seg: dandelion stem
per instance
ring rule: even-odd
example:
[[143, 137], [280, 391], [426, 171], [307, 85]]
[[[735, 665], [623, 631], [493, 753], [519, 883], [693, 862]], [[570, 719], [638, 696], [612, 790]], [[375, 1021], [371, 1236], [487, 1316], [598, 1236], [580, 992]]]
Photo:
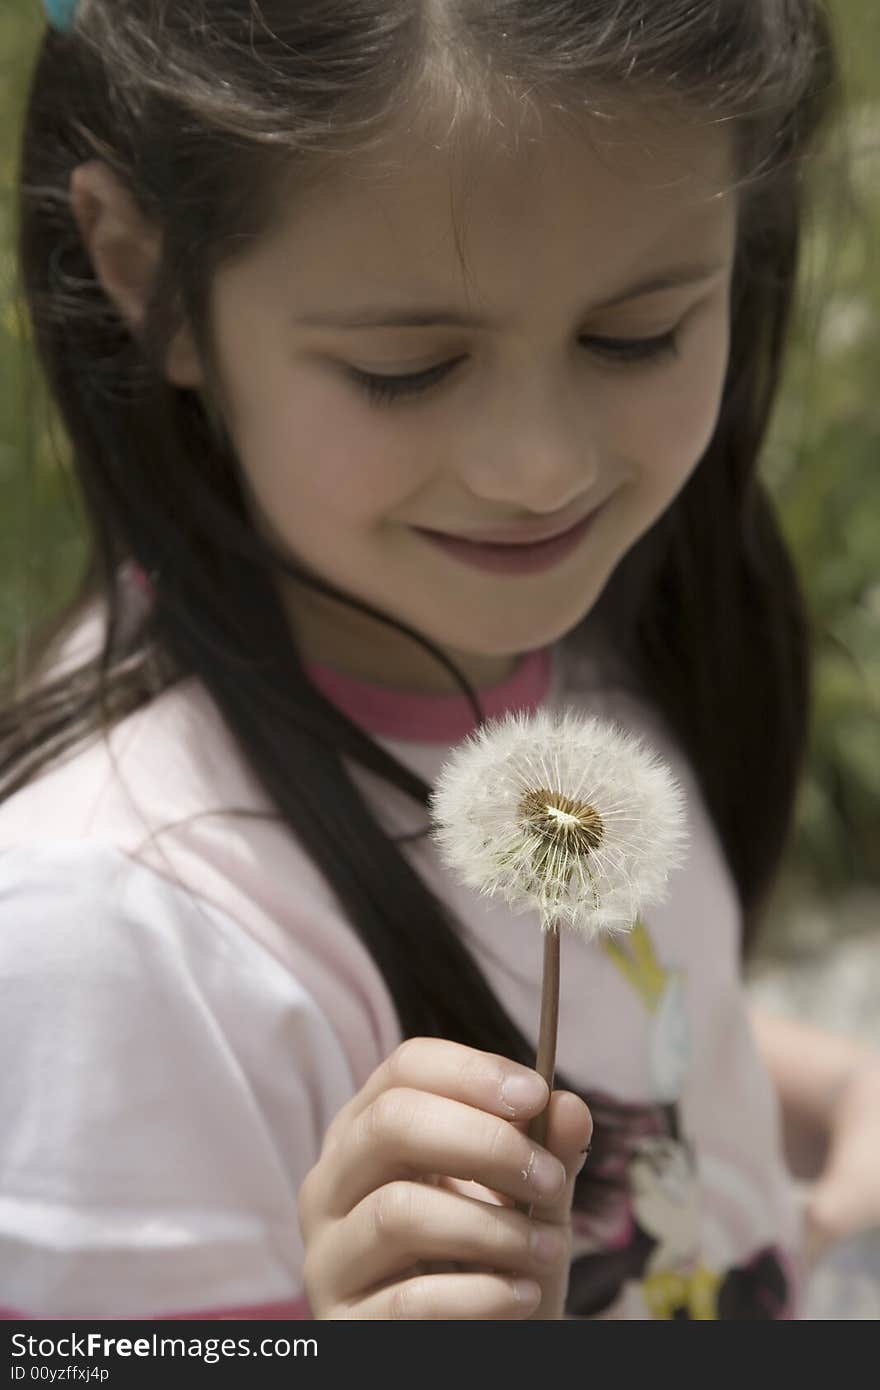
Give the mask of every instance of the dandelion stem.
[[[543, 934], [544, 938], [543, 976], [538, 1048], [535, 1069], [547, 1083], [548, 1089], [552, 1094], [557, 1044], [559, 993], [559, 938], [558, 923], [552, 922]], [[543, 1145], [545, 1141], [549, 1117], [549, 1097], [548, 1104], [529, 1124], [528, 1135]]]
[[[558, 923], [552, 922], [543, 933], [544, 941], [542, 992], [538, 1046], [535, 1070], [544, 1078], [552, 1095], [557, 1043], [559, 991], [559, 938]], [[548, 1105], [528, 1123], [527, 1135], [541, 1145], [545, 1144], [549, 1115], [549, 1095]], [[516, 1202], [516, 1209], [532, 1217], [532, 1204], [527, 1201]]]

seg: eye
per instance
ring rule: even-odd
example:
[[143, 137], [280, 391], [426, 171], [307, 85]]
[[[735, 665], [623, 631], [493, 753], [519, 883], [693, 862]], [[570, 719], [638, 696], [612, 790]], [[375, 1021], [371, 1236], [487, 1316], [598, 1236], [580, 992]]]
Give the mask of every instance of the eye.
[[591, 350], [603, 356], [626, 363], [646, 362], [677, 355], [678, 345], [678, 327], [664, 334], [649, 338], [633, 339], [623, 339], [594, 337], [581, 339]]
[[350, 374], [355, 383], [362, 387], [371, 399], [378, 402], [390, 402], [402, 397], [421, 393], [440, 381], [464, 358], [460, 358], [438, 365], [422, 373], [402, 376], [388, 376], [365, 373], [350, 368]]
[[[592, 352], [603, 358], [626, 365], [643, 364], [678, 355], [678, 327], [664, 334], [649, 338], [631, 339], [600, 337], [585, 337], [580, 340]], [[349, 373], [354, 382], [363, 389], [372, 400], [381, 403], [389, 403], [404, 397], [420, 394], [441, 381], [465, 358], [461, 357], [438, 365], [422, 373], [398, 376], [370, 374], [351, 368]]]

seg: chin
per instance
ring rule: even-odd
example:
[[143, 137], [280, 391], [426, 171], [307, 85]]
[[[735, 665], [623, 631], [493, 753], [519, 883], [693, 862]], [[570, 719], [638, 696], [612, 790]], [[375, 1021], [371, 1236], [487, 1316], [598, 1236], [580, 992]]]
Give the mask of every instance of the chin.
[[553, 620], [536, 618], [530, 621], [520, 621], [490, 622], [483, 628], [475, 630], [473, 624], [464, 632], [435, 638], [438, 644], [466, 655], [488, 658], [500, 658], [513, 657], [554, 644], [568, 634], [589, 612], [591, 605], [563, 615], [557, 614]]

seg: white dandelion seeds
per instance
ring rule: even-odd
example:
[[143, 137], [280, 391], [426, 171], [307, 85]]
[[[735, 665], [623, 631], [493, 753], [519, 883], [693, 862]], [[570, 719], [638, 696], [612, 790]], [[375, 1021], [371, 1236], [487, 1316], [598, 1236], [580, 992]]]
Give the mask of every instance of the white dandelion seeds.
[[[632, 926], [641, 910], [666, 898], [669, 872], [682, 864], [687, 836], [684, 792], [664, 762], [634, 735], [614, 725], [570, 710], [562, 712], [511, 713], [486, 723], [455, 749], [439, 775], [428, 806], [434, 823], [432, 837], [444, 862], [467, 884], [485, 894], [503, 896], [516, 914], [538, 909], [545, 943], [538, 1047], [535, 1067], [552, 1093], [558, 1026], [560, 924], [592, 940], [602, 931], [624, 931]], [[529, 1136], [544, 1144], [549, 1116], [546, 1107], [528, 1126]], [[517, 1207], [531, 1217], [531, 1204], [519, 1201]]]
[[430, 804], [434, 827], [432, 836], [443, 859], [464, 883], [485, 894], [503, 896], [516, 914], [538, 909], [545, 933], [563, 925], [590, 939], [602, 931], [622, 931], [630, 928], [641, 910], [666, 899], [669, 873], [682, 864], [687, 837], [684, 793], [663, 760], [635, 735], [594, 717], [568, 710], [561, 712], [512, 713], [488, 722], [457, 747], [439, 774]]

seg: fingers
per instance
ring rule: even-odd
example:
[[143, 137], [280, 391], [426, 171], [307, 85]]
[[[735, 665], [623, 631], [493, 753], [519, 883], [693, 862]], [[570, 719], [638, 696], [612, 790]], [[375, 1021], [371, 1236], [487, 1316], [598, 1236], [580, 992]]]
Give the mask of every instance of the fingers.
[[406, 1040], [376, 1069], [356, 1096], [340, 1110], [327, 1130], [327, 1140], [332, 1144], [337, 1137], [345, 1134], [352, 1120], [370, 1106], [382, 1092], [393, 1087], [413, 1087], [457, 1100], [509, 1119], [537, 1114], [546, 1104], [549, 1092], [545, 1081], [535, 1072], [500, 1055], [481, 1051], [443, 1039], [417, 1037]]
[[[391, 1180], [437, 1172], [485, 1183], [501, 1177], [500, 1189], [518, 1198], [548, 1192], [547, 1182], [541, 1189], [541, 1164], [536, 1147], [511, 1128], [510, 1119], [533, 1116], [547, 1102], [547, 1084], [535, 1073], [498, 1055], [480, 1052], [445, 1040], [417, 1038], [404, 1043], [376, 1070], [356, 1097], [340, 1110], [327, 1131], [320, 1161], [302, 1183], [299, 1196], [300, 1227], [307, 1242], [315, 1221], [325, 1216], [343, 1216], [374, 1187]], [[553, 1196], [564, 1179], [557, 1164], [545, 1157], [552, 1179], [548, 1189]]]
[[309, 1253], [309, 1277], [320, 1288], [332, 1282], [337, 1300], [360, 1298], [375, 1285], [393, 1278], [397, 1280], [422, 1261], [454, 1261], [493, 1272], [540, 1278], [567, 1253], [566, 1234], [559, 1228], [526, 1217], [512, 1210], [421, 1183], [398, 1181], [371, 1192], [344, 1220], [328, 1225]]
[[443, 1273], [417, 1276], [394, 1284], [367, 1297], [347, 1312], [336, 1313], [336, 1318], [444, 1320], [510, 1320], [530, 1317], [541, 1298], [541, 1286], [529, 1280], [511, 1279], [488, 1273]]
[[[304, 1277], [312, 1305], [325, 1317], [556, 1318], [563, 1314], [569, 1267], [571, 1196], [591, 1133], [590, 1113], [579, 1098], [567, 1092], [549, 1092], [537, 1073], [501, 1057], [439, 1039], [417, 1038], [405, 1042], [375, 1071], [361, 1091], [338, 1113], [326, 1134], [321, 1156], [299, 1187], [298, 1208], [305, 1249]], [[511, 1279], [533, 1276], [539, 1288], [531, 1305], [516, 1296]], [[546, 1146], [528, 1135], [529, 1120], [546, 1109]], [[527, 1216], [513, 1206], [527, 1202]]]
[[506, 1120], [435, 1094], [398, 1087], [385, 1091], [353, 1122], [346, 1147], [323, 1165], [319, 1190], [311, 1192], [331, 1218], [345, 1216], [371, 1191], [393, 1181], [438, 1172], [466, 1180], [474, 1180], [517, 1199], [544, 1201], [559, 1197], [567, 1175], [561, 1162]]

